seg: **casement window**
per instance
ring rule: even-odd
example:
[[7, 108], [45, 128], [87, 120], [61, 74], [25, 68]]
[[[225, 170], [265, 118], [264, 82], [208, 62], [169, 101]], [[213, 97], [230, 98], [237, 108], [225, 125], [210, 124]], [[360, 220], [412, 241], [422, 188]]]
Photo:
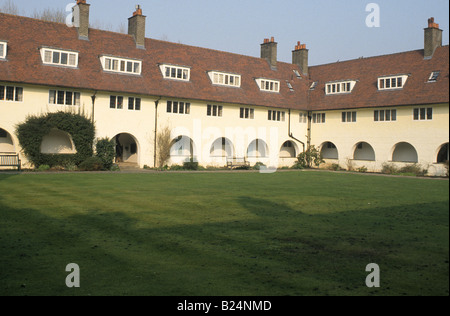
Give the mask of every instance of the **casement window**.
[[66, 105], [72, 105], [79, 106], [80, 104], [80, 93], [78, 92], [59, 90], [50, 90], [49, 93], [49, 104]]
[[240, 108], [240, 118], [243, 119], [254, 119], [254, 109], [252, 108]]
[[396, 121], [397, 119], [397, 113], [396, 109], [386, 109], [384, 110], [375, 110], [374, 113], [374, 120], [375, 122], [379, 122], [388, 121], [386, 122], [392, 121]]
[[115, 96], [111, 95], [110, 98], [110, 108], [113, 109], [123, 109], [124, 96]]
[[326, 86], [326, 93], [327, 95], [351, 93], [353, 89], [356, 84], [356, 81], [342, 81], [344, 82], [339, 82], [327, 83]]
[[264, 79], [256, 79], [256, 81], [261, 91], [274, 92], [278, 93], [280, 90], [280, 83], [279, 81]]
[[421, 121], [432, 120], [433, 118], [433, 108], [415, 108], [413, 111], [413, 119], [416, 121]]
[[299, 71], [294, 69], [293, 71], [295, 75], [298, 79], [301, 79], [302, 77]]
[[436, 82], [440, 74], [440, 71], [433, 71], [430, 76], [428, 80], [429, 83]]
[[6, 58], [7, 48], [7, 43], [3, 41], [0, 41], [0, 59], [4, 59]]
[[241, 76], [239, 75], [227, 73], [212, 71], [208, 73], [211, 80], [214, 85], [221, 85], [235, 87], [240, 87], [241, 85]]
[[285, 121], [285, 112], [281, 111], [268, 110], [268, 120], [275, 121]]
[[140, 111], [141, 109], [141, 98], [128, 97], [128, 109], [131, 110]]
[[102, 66], [104, 71], [117, 73], [124, 74], [129, 74], [140, 75], [142, 70], [142, 61], [138, 60], [107, 56], [101, 56], [100, 58]]
[[289, 83], [289, 80], [286, 80], [286, 83], [288, 87], [291, 92], [294, 92], [294, 89], [290, 81]]
[[318, 82], [316, 81], [314, 82], [310, 85], [309, 91], [310, 90], [315, 90], [316, 86], [317, 88]]
[[168, 79], [172, 79], [184, 81], [189, 81], [190, 79], [190, 68], [186, 67], [178, 66], [164, 64], [159, 66], [164, 78]]
[[211, 105], [207, 105], [207, 116], [209, 116], [222, 117], [223, 113], [223, 106]]
[[404, 87], [408, 78], [408, 75], [400, 75], [402, 76], [398, 76], [382, 77], [378, 78], [378, 90], [385, 90], [400, 89]]
[[313, 114], [312, 115], [312, 123], [325, 123], [326, 121], [326, 117], [325, 113], [315, 113]]
[[308, 119], [307, 113], [300, 113], [299, 116], [299, 122], [302, 123], [307, 123], [307, 119]]
[[180, 114], [190, 115], [190, 103], [185, 102], [173, 101], [167, 101], [167, 113]]
[[0, 85], [0, 101], [4, 101], [21, 102], [23, 101], [23, 87], [7, 86]]
[[342, 122], [346, 123], [351, 122], [356, 122], [357, 116], [357, 112], [355, 111], [351, 111], [353, 112], [342, 112]]
[[78, 67], [78, 56], [79, 56], [78, 52], [68, 51], [56, 49], [48, 48], [41, 48], [41, 54], [42, 60], [44, 64], [61, 66], [74, 68]]

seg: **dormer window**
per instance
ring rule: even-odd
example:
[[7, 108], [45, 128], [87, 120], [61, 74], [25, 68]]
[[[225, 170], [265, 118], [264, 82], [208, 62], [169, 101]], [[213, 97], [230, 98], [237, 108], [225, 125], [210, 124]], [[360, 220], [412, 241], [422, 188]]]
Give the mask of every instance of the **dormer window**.
[[184, 81], [190, 81], [190, 68], [181, 66], [170, 65], [166, 64], [163, 64], [159, 66], [164, 78], [168, 79], [172, 79]]
[[297, 78], [300, 79], [302, 78], [300, 72], [299, 71], [294, 69], [293, 71]]
[[274, 92], [278, 93], [280, 90], [280, 82], [278, 81], [266, 79], [256, 79], [256, 81], [261, 91]]
[[57, 49], [49, 48], [41, 48], [41, 56], [43, 64], [75, 68], [78, 67], [78, 52], [61, 50]]
[[428, 82], [436, 82], [440, 74], [440, 71], [433, 71], [430, 76], [428, 80]]
[[382, 77], [378, 78], [378, 90], [384, 90], [401, 89], [403, 88], [408, 78], [408, 75], [399, 75], [401, 76], [396, 76]]
[[102, 65], [104, 71], [117, 73], [128, 74], [140, 75], [142, 70], [142, 61], [138, 60], [122, 58], [118, 57], [106, 56], [101, 56], [100, 58]]
[[7, 43], [3, 41], [0, 41], [0, 59], [4, 59], [6, 58], [7, 48]]
[[316, 86], [317, 88], [318, 83], [316, 80], [315, 82], [311, 82], [313, 83], [311, 84], [309, 90], [315, 90]]
[[233, 74], [221, 72], [212, 71], [208, 73], [211, 80], [213, 84], [217, 85], [221, 85], [235, 87], [240, 87], [241, 85], [241, 77], [242, 76]]
[[351, 93], [353, 89], [356, 84], [356, 81], [341, 81], [339, 82], [327, 83], [326, 86], [326, 93], [327, 95], [338, 94], [346, 94]]

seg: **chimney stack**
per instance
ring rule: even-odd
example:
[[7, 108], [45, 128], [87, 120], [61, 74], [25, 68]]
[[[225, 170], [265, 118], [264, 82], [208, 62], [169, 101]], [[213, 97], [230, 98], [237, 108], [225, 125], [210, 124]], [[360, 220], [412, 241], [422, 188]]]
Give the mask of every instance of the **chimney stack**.
[[292, 63], [299, 66], [301, 70], [304, 75], [308, 75], [308, 57], [309, 51], [310, 50], [306, 49], [306, 44], [301, 44], [299, 41], [295, 47], [295, 49], [292, 53]]
[[79, 39], [85, 40], [89, 40], [89, 16], [90, 4], [86, 4], [86, 0], [77, 0], [77, 4], [73, 9], [73, 16], [75, 24], [78, 30], [78, 33]]
[[141, 49], [145, 49], [145, 30], [146, 16], [143, 15], [142, 12], [140, 5], [136, 5], [136, 10], [131, 18], [129, 18], [128, 29], [128, 33], [129, 35], [133, 35], [134, 38], [136, 43], [136, 47]]
[[442, 46], [442, 35], [443, 31], [439, 28], [439, 24], [438, 24], [434, 22], [434, 18], [433, 17], [428, 20], [428, 28], [425, 28], [424, 49], [424, 55], [425, 59], [431, 59], [436, 49], [437, 48]]
[[274, 37], [270, 38], [272, 39], [265, 39], [263, 44], [261, 44], [261, 58], [265, 58], [269, 63], [272, 68], [276, 68], [277, 66], [277, 44], [274, 39]]

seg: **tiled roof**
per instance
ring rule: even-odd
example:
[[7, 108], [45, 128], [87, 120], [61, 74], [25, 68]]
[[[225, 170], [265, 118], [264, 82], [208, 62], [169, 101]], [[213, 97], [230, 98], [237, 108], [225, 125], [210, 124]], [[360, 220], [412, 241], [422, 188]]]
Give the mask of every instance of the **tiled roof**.
[[[8, 42], [7, 61], [0, 61], [0, 81], [43, 85], [92, 90], [208, 101], [296, 109], [327, 110], [336, 109], [440, 103], [449, 103], [449, 47], [445, 46], [437, 49], [432, 59], [425, 59], [421, 50], [310, 67], [309, 78], [298, 79], [292, 70], [300, 70], [298, 66], [278, 61], [276, 70], [271, 69], [268, 62], [264, 59], [246, 56], [151, 39], [145, 39], [145, 50], [137, 49], [133, 37], [129, 35], [90, 29], [88, 41], [78, 39], [77, 30], [66, 25], [0, 13], [0, 39]], [[142, 72], [140, 76], [109, 73], [102, 71], [99, 55], [109, 55], [143, 60]], [[42, 46], [79, 51], [79, 67], [74, 69], [43, 65], [39, 51]], [[241, 88], [217, 86], [212, 84], [207, 72], [213, 70], [241, 74]], [[164, 79], [159, 68], [159, 64], [170, 64], [191, 67], [190, 82], [181, 82], [176, 80]], [[390, 91], [378, 91], [377, 84], [378, 76], [409, 74], [408, 80], [403, 89]], [[356, 85], [351, 94], [337, 95], [325, 95], [325, 83], [340, 80], [357, 80]], [[259, 90], [254, 78], [266, 78], [280, 81], [280, 93], [263, 92]], [[426, 83], [432, 71], [441, 71], [437, 82]], [[310, 83], [318, 81], [317, 89], [309, 91]], [[292, 84], [294, 92], [290, 91], [286, 79]]]

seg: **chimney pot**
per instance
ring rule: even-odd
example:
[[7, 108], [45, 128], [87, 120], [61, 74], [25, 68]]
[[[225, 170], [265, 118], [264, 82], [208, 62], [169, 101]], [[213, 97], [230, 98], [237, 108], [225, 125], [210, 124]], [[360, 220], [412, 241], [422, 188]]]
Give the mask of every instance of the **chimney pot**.
[[433, 55], [436, 49], [437, 48], [442, 46], [442, 30], [439, 29], [439, 24], [435, 23], [434, 17], [431, 17], [428, 21], [428, 28], [425, 29], [424, 48], [424, 56], [427, 60], [427, 58], [432, 58]]

